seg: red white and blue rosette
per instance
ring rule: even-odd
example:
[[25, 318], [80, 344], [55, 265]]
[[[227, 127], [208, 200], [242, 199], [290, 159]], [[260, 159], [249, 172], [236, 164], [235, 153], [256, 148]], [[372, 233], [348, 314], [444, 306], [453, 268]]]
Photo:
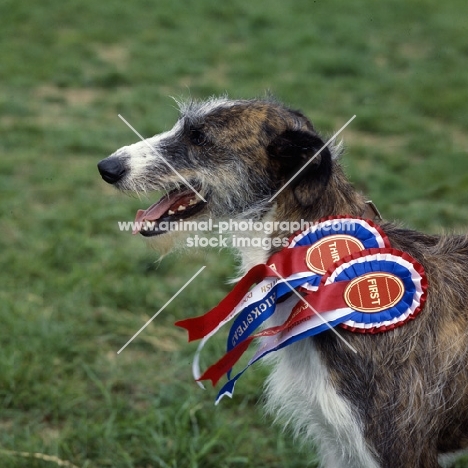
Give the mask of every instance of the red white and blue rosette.
[[386, 248], [391, 246], [388, 238], [381, 228], [370, 220], [348, 216], [334, 216], [324, 218], [304, 231], [297, 232], [289, 238], [288, 248], [296, 248], [306, 246], [310, 246], [306, 253], [305, 258], [308, 269], [317, 274], [301, 285], [301, 289], [312, 291], [316, 290], [323, 275], [332, 264], [344, 257], [356, 252], [372, 248]]
[[409, 255], [395, 249], [386, 249], [372, 249], [358, 253], [342, 259], [335, 264], [333, 269], [322, 278], [322, 283], [326, 285], [338, 281], [351, 281], [344, 298], [346, 302], [355, 313], [348, 319], [339, 325], [353, 332], [374, 333], [388, 331], [403, 325], [416, 317], [421, 310], [425, 302], [427, 293], [427, 279], [422, 265]]

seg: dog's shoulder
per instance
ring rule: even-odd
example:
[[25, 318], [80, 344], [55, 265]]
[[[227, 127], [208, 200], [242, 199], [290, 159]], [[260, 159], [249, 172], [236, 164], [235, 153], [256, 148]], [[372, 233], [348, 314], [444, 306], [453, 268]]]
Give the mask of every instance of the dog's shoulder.
[[435, 246], [440, 242], [442, 236], [428, 234], [415, 230], [403, 227], [401, 224], [386, 222], [380, 225], [381, 227], [390, 240], [392, 247], [411, 253], [415, 250], [421, 250], [433, 248]]

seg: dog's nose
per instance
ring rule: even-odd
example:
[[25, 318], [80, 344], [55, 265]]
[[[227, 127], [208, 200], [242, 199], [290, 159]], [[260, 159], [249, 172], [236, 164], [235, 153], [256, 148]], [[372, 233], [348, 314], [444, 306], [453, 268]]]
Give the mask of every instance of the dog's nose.
[[119, 181], [123, 177], [126, 172], [126, 168], [124, 162], [123, 162], [117, 158], [107, 158], [102, 160], [98, 164], [98, 169], [103, 179], [110, 184], [114, 184]]

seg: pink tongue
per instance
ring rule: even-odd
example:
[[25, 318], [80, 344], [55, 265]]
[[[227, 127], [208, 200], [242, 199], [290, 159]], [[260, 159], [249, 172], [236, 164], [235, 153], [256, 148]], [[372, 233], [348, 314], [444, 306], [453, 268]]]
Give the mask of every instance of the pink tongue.
[[151, 205], [148, 209], [144, 210], [138, 210], [136, 214], [135, 222], [141, 222], [145, 220], [152, 221], [156, 220], [160, 217], [169, 209], [173, 202], [169, 196], [165, 196], [155, 204]]
[[167, 210], [179, 200], [188, 195], [192, 195], [193, 194], [192, 190], [179, 193], [175, 193], [171, 195], [167, 195], [157, 202], [145, 210], [138, 210], [136, 214], [135, 221], [135, 225], [132, 233], [137, 234], [141, 229], [144, 221], [155, 221], [159, 219]]

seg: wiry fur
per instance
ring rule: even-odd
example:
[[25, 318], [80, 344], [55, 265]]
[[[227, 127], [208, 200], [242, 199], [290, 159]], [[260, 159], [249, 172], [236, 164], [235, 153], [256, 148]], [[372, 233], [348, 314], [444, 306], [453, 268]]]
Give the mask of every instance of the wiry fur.
[[[300, 436], [316, 442], [324, 468], [434, 468], [438, 466], [438, 454], [451, 452], [468, 446], [468, 307], [468, 236], [430, 236], [383, 222], [382, 227], [394, 247], [410, 254], [424, 266], [429, 281], [429, 294], [424, 310], [414, 321], [392, 331], [375, 335], [362, 335], [339, 329], [339, 333], [358, 351], [356, 355], [332, 333], [327, 332], [289, 346], [269, 357], [274, 366], [266, 387], [268, 410]], [[301, 113], [291, 110], [272, 100], [231, 101], [224, 98], [182, 104], [180, 117], [173, 130], [147, 140], [153, 150], [141, 142], [121, 149], [99, 164], [101, 172], [117, 165], [121, 173], [113, 182], [119, 189], [139, 191], [168, 190], [183, 186], [179, 178], [164, 164], [165, 159], [207, 198], [208, 203], [195, 218], [313, 221], [326, 216], [347, 214], [360, 217], [365, 209], [365, 199], [351, 185], [341, 169], [337, 156], [341, 150], [339, 145], [326, 149], [272, 202], [267, 201], [297, 170], [310, 160], [323, 143], [311, 124]], [[260, 249], [241, 252], [243, 273], [254, 264], [265, 261], [270, 254]], [[273, 322], [282, 322], [286, 317], [276, 313]], [[155, 239], [165, 242], [171, 235], [165, 234]], [[274, 232], [271, 237], [286, 236], [287, 232]]]

